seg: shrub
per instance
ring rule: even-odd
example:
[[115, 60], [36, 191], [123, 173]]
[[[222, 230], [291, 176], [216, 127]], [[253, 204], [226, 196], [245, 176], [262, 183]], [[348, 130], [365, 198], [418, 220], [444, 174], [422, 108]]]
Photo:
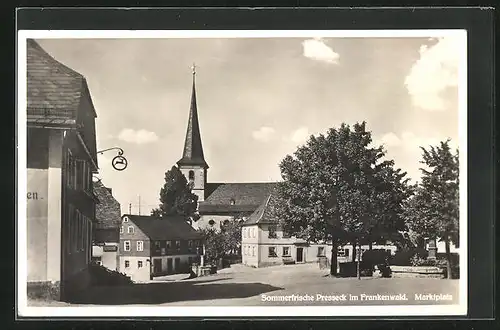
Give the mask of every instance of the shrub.
[[391, 265], [406, 266], [414, 266], [412, 260], [427, 259], [428, 255], [428, 251], [424, 249], [420, 248], [414, 248], [408, 249], [398, 250], [392, 258], [391, 257], [390, 263]]

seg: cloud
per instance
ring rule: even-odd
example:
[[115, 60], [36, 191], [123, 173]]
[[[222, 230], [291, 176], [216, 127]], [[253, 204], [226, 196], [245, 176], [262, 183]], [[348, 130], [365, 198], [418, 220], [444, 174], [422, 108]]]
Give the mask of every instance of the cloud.
[[327, 62], [327, 63], [338, 64], [339, 62], [339, 54], [333, 51], [333, 49], [328, 46], [319, 38], [309, 39], [302, 42], [303, 50], [303, 55], [308, 58], [315, 60]]
[[387, 146], [397, 146], [401, 145], [401, 139], [395, 134], [391, 132], [385, 134], [381, 137], [379, 142], [384, 145]]
[[307, 127], [300, 127], [291, 133], [287, 140], [289, 140], [297, 144], [305, 143], [310, 136], [311, 135]]
[[412, 99], [414, 105], [424, 110], [431, 111], [441, 111], [446, 109], [447, 105], [447, 100], [443, 98], [443, 93], [450, 88], [456, 88], [458, 84], [458, 71], [460, 59], [461, 39], [456, 37], [445, 37], [437, 39], [437, 42], [433, 46], [422, 45], [420, 49], [420, 57], [412, 66], [409, 73], [405, 79], [405, 85]]
[[271, 140], [275, 132], [274, 128], [270, 127], [263, 126], [257, 130], [252, 132], [252, 136], [255, 140], [263, 142], [267, 142]]
[[118, 136], [118, 140], [119, 139], [126, 142], [138, 144], [144, 144], [154, 142], [158, 140], [158, 137], [155, 132], [151, 132], [143, 129], [137, 131], [129, 128], [127, 128], [122, 130]]

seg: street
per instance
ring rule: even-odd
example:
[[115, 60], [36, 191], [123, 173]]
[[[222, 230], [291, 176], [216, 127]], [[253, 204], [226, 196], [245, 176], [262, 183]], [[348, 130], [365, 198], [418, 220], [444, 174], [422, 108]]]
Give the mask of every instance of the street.
[[[192, 279], [184, 279], [177, 274], [176, 280], [158, 279], [148, 283], [125, 286], [95, 287], [86, 290], [74, 304], [58, 303], [50, 303], [55, 306], [96, 305], [151, 305], [174, 306], [234, 306], [319, 305], [372, 305], [449, 304], [458, 303], [458, 280], [450, 280], [426, 278], [361, 278], [333, 278], [328, 275], [328, 270], [320, 270], [317, 264], [296, 264], [298, 265], [278, 266], [255, 269], [241, 265], [234, 265], [230, 268], [221, 270], [216, 275]], [[315, 297], [313, 301], [275, 301], [281, 298], [268, 298], [274, 296], [289, 296], [292, 295]], [[434, 301], [430, 300], [416, 300], [415, 295], [421, 296], [426, 294], [447, 295], [449, 300]], [[406, 300], [370, 300], [372, 296], [378, 295], [406, 296]], [[317, 299], [321, 296], [336, 297], [341, 296], [358, 296], [358, 300]], [[42, 305], [47, 306], [47, 302], [31, 301], [30, 306]]]

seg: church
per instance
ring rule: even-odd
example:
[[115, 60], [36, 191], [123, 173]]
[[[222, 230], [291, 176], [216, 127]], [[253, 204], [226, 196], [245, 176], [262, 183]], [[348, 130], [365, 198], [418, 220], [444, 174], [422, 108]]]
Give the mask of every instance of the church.
[[[247, 266], [256, 267], [293, 263], [317, 262], [319, 257], [331, 258], [332, 249], [329, 243], [313, 244], [288, 235], [281, 230], [275, 220], [269, 216], [269, 210], [273, 200], [273, 191], [276, 186], [276, 182], [243, 183], [208, 183], [207, 176], [209, 167], [205, 159], [202, 144], [196, 97], [195, 76], [196, 74], [193, 67], [193, 78], [190, 110], [182, 158], [176, 164], [193, 188], [192, 192], [198, 196], [198, 211], [201, 219], [191, 224], [196, 229], [213, 228], [218, 230], [225, 224], [231, 221], [239, 221], [242, 226], [242, 238], [241, 247], [242, 263]], [[352, 259], [354, 251], [351, 245], [338, 247], [337, 255], [339, 262], [346, 262]], [[385, 249], [393, 255], [395, 251], [395, 245], [373, 245], [374, 249]], [[362, 245], [361, 252], [365, 251], [370, 247]]]
[[219, 229], [221, 225], [230, 221], [245, 221], [260, 205], [266, 201], [275, 185], [275, 183], [269, 182], [247, 183], [218, 183], [208, 182], [207, 177], [209, 166], [206, 161], [204, 155], [201, 136], [197, 105], [195, 79], [196, 73], [193, 66], [193, 77], [191, 102], [186, 135], [182, 157], [177, 163], [177, 166], [191, 184], [193, 188], [193, 193], [197, 195], [199, 203], [198, 210], [200, 215], [200, 219], [192, 224], [195, 229], [202, 228], [212, 228]]

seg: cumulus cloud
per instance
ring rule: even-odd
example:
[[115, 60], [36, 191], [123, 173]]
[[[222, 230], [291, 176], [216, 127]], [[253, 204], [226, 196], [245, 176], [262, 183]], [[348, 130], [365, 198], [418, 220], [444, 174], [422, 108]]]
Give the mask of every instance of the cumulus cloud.
[[274, 128], [270, 127], [263, 126], [257, 130], [252, 132], [252, 136], [255, 140], [263, 142], [267, 142], [271, 140], [274, 135], [275, 131]]
[[383, 135], [380, 139], [380, 144], [382, 144], [386, 146], [397, 146], [401, 145], [401, 139], [395, 134], [391, 132]]
[[323, 40], [319, 38], [315, 38], [313, 39], [309, 39], [302, 42], [303, 50], [303, 55], [308, 58], [315, 60], [321, 61], [334, 64], [339, 64], [339, 54], [334, 51], [329, 46], [325, 44]]
[[306, 142], [310, 135], [309, 131], [307, 127], [300, 127], [292, 132], [288, 137], [285, 137], [285, 141], [286, 140], [299, 144]]
[[[387, 133], [383, 135], [379, 138], [374, 141], [376, 145], [383, 145], [387, 147], [399, 147], [408, 148], [416, 152], [420, 153], [420, 147], [428, 148], [430, 146], [437, 146], [441, 142], [446, 140], [446, 138], [429, 137], [417, 136], [413, 132], [407, 131], [403, 131], [399, 136], [392, 132]], [[451, 140], [450, 145], [452, 148], [456, 148], [457, 145], [455, 141]]]
[[144, 144], [154, 142], [158, 140], [158, 137], [155, 132], [148, 131], [143, 129], [139, 130], [135, 130], [128, 128], [122, 130], [118, 136], [118, 139], [130, 143], [140, 144]]
[[420, 49], [420, 57], [412, 66], [409, 73], [405, 79], [405, 85], [412, 99], [414, 105], [424, 110], [431, 111], [441, 111], [446, 109], [447, 105], [447, 100], [443, 98], [443, 92], [451, 88], [456, 88], [458, 84], [458, 72], [461, 53], [460, 52], [462, 39], [455, 37], [446, 37], [437, 39], [437, 42], [433, 46], [422, 45]]

